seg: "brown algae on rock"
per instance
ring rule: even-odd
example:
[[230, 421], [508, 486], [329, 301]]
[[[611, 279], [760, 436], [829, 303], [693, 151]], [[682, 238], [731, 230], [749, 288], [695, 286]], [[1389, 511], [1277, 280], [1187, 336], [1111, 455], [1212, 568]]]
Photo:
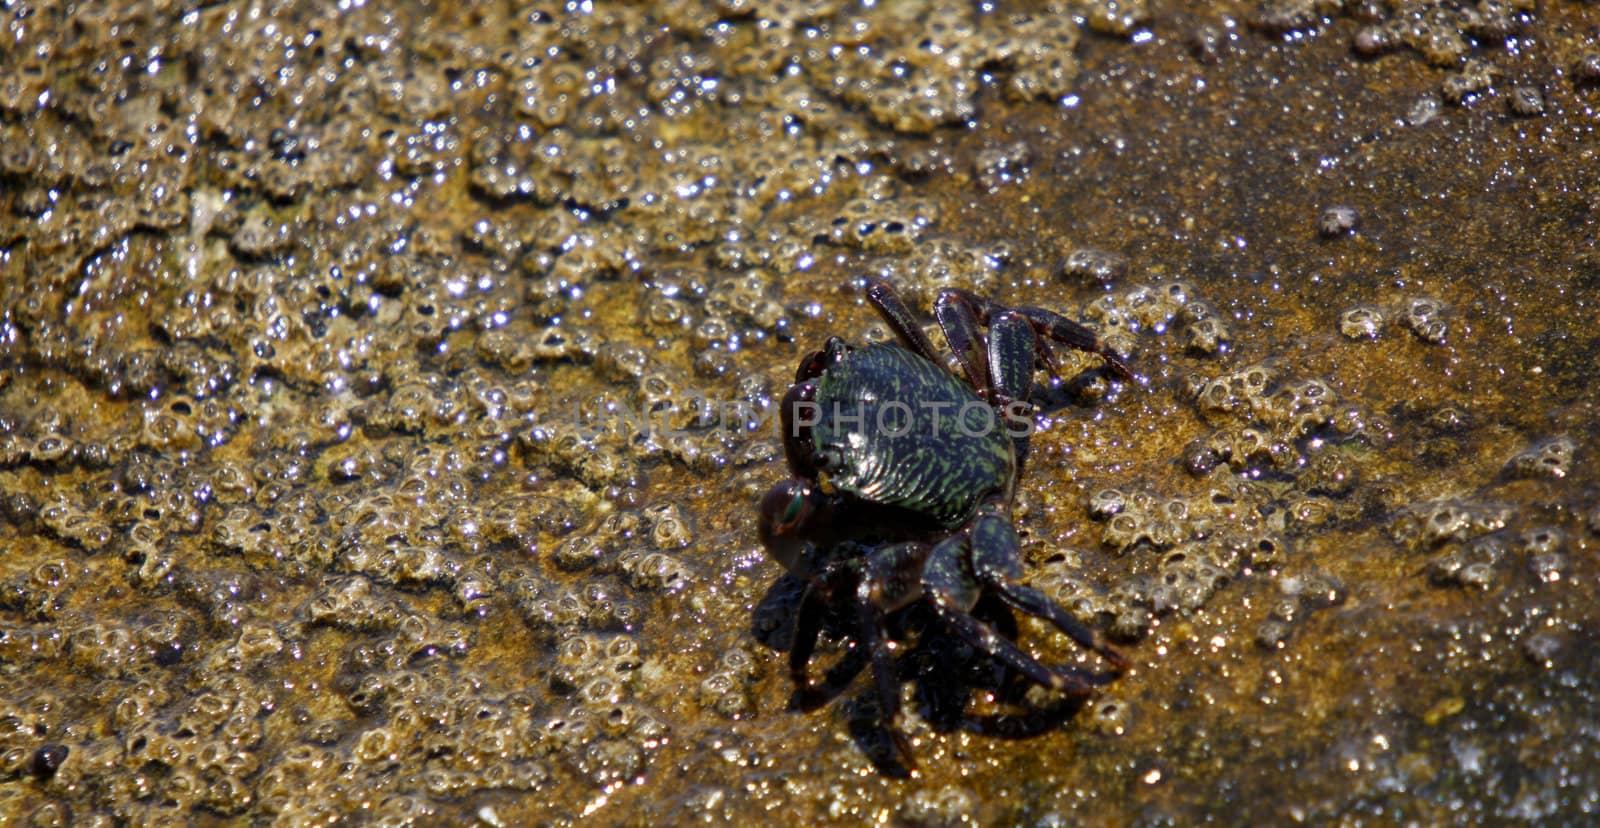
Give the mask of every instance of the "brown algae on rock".
[[[382, 824], [745, 821], [781, 812], [796, 822], [1150, 823], [1246, 812], [1268, 821], [1582, 822], [1600, 806], [1595, 733], [1596, 436], [1595, 57], [1600, 10], [1587, 3], [1228, 3], [1198, 13], [1149, 3], [687, 3], [556, 7], [20, 5], [6, 18], [0, 68], [0, 822], [24, 824], [311, 824], [359, 814]], [[1069, 359], [1046, 387], [1016, 509], [1029, 582], [1113, 637], [1137, 667], [1080, 708], [1024, 686], [911, 613], [899, 623], [898, 674], [921, 774], [895, 780], [873, 765], [884, 737], [865, 678], [813, 714], [790, 709], [783, 621], [797, 602], [755, 540], [755, 499], [785, 472], [773, 416], [797, 357], [833, 334], [858, 343], [889, 336], [859, 301], [862, 274], [886, 277], [917, 307], [948, 285], [1081, 318], [1129, 354], [1142, 383], [1119, 393]], [[1076, 664], [1072, 644], [1023, 617], [1019, 639], [1047, 664]], [[848, 620], [838, 619], [817, 656], [850, 668]]]

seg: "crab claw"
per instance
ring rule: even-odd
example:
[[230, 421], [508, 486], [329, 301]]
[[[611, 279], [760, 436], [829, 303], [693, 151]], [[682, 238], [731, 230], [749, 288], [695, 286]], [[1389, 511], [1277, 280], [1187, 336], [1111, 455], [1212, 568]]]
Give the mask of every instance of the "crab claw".
[[820, 517], [826, 521], [829, 510], [826, 496], [810, 481], [803, 478], [791, 478], [777, 484], [763, 497], [759, 512], [759, 536], [768, 554], [798, 578], [809, 578], [815, 571], [815, 545], [808, 536], [807, 524]]

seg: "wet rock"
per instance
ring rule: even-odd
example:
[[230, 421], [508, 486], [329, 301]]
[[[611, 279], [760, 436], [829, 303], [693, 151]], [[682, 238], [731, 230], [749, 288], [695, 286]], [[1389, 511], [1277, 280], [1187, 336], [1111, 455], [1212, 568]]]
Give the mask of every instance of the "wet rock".
[[[1568, 407], [1524, 404], [1548, 377], [1507, 382], [1490, 367], [1518, 362], [1526, 330], [1583, 330], [1570, 299], [1586, 274], [1565, 231], [1582, 225], [1581, 182], [1560, 153], [1540, 165], [1537, 210], [1479, 185], [1471, 170], [1518, 170], [1500, 115], [1536, 116], [1557, 137], [1595, 83], [1577, 4], [1280, 2], [1234, 17], [1128, 4], [699, 3], [445, 12], [412, 26], [379, 8], [285, 4], [258, 18], [223, 9], [41, 8], [10, 21], [0, 110], [0, 559], [0, 772], [27, 791], [17, 818], [43, 824], [325, 823], [359, 811], [378, 824], [671, 819], [676, 807], [725, 823], [782, 813], [798, 821], [1103, 822], [1109, 813], [1200, 822], [1220, 790], [1268, 804], [1267, 821], [1335, 821], [1363, 811], [1429, 816], [1406, 792], [1432, 783], [1470, 819], [1581, 821], [1584, 743], [1554, 728], [1588, 706], [1573, 585], [1590, 581], [1585, 427]], [[770, 418], [800, 356], [830, 334], [866, 342], [849, 280], [864, 272], [892, 276], [919, 305], [950, 285], [1082, 316], [1131, 358], [1139, 383], [1089, 379], [1043, 397], [1052, 429], [1036, 436], [1019, 503], [1028, 581], [1130, 646], [1141, 667], [1062, 717], [995, 664], [943, 674], [897, 650], [923, 780], [901, 792], [875, 775], [869, 678], [826, 714], [786, 710], [785, 653], [751, 637], [749, 610], [775, 575], [751, 537], [752, 502], [784, 464]], [[1362, 769], [1296, 767], [1299, 796], [1256, 790], [1307, 737], [1281, 710], [1331, 709], [1418, 760], [1389, 762], [1363, 738], [1328, 755]], [[1301, 248], [1320, 199], [1352, 194], [1398, 220], [1380, 239]], [[1376, 311], [1337, 330], [1367, 340], [1393, 318], [1427, 341], [1440, 318], [1459, 347], [1395, 364], [1395, 341], [1354, 347], [1327, 330], [1329, 315], [1358, 304]], [[1539, 279], [1482, 244], [1520, 219], [1540, 229]], [[1355, 146], [1323, 188], [1298, 186], [1307, 147]], [[1123, 753], [1172, 757], [1157, 782], [1094, 746], [1113, 734]], [[923, 615], [890, 618], [907, 653], [944, 633]], [[1362, 686], [1294, 662], [1330, 643]], [[695, 398], [748, 406], [736, 430], [705, 423]], [[1360, 55], [1415, 52], [1361, 63], [1327, 59], [1326, 36], [1352, 37]], [[1136, 48], [1170, 21], [1195, 57]], [[1021, 634], [1043, 662], [1072, 664], [1068, 640]], [[1216, 737], [1225, 721], [1275, 735], [1245, 752]], [[1419, 738], [1406, 723], [1450, 728], [1483, 711], [1460, 741]], [[983, 732], [990, 713], [1041, 726], [1018, 739]], [[1342, 273], [1349, 292], [1315, 293], [1300, 268]], [[1411, 418], [1412, 388], [1463, 417]], [[1446, 700], [1407, 708], [1389, 677]], [[1500, 421], [1527, 442], [1475, 450]], [[1497, 744], [1560, 744], [1573, 751], [1507, 755]], [[1419, 464], [1394, 446], [1451, 439]], [[1200, 161], [1180, 170], [1148, 152], [1157, 143]], [[1391, 99], [1396, 71], [1434, 92]], [[1454, 589], [1406, 599], [1418, 573]], [[1463, 794], [1449, 787], [1457, 769], [1485, 784]], [[1571, 87], [1527, 67], [1570, 66]], [[1417, 190], [1483, 196], [1412, 203]], [[1498, 95], [1508, 109], [1444, 107]], [[1123, 254], [1066, 250], [1087, 238]], [[1424, 292], [1446, 312], [1411, 314]]]

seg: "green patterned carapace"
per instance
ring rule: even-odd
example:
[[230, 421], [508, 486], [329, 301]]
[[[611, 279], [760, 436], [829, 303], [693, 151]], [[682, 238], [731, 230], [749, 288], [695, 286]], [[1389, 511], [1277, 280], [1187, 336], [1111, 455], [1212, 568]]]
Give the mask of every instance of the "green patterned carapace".
[[828, 456], [824, 484], [864, 499], [917, 512], [944, 529], [962, 525], [988, 495], [1008, 497], [1015, 467], [1013, 442], [1007, 430], [1017, 428], [952, 373], [896, 344], [878, 344], [852, 350], [842, 364], [818, 377], [813, 442], [818, 452]]

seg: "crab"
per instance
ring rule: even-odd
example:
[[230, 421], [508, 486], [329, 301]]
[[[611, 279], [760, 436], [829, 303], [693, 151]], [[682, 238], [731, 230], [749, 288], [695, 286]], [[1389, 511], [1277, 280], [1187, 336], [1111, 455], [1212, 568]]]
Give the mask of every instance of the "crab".
[[[814, 706], [823, 694], [810, 677], [809, 664], [831, 600], [848, 593], [858, 620], [860, 642], [869, 656], [881, 712], [902, 762], [911, 767], [911, 752], [902, 728], [899, 689], [886, 624], [892, 614], [919, 601], [970, 647], [1034, 682], [1069, 696], [1082, 697], [1126, 670], [1130, 663], [1096, 633], [1043, 593], [1022, 583], [1022, 549], [1012, 518], [1013, 497], [1032, 417], [1030, 397], [1036, 363], [1054, 372], [1053, 343], [1097, 354], [1114, 376], [1133, 378], [1123, 359], [1090, 330], [1051, 311], [1030, 307], [1008, 308], [958, 288], [940, 291], [933, 311], [961, 373], [952, 372], [905, 304], [885, 281], [868, 278], [866, 296], [900, 341], [852, 347], [836, 336], [802, 360], [779, 410], [790, 477], [768, 490], [760, 505], [759, 534], [767, 553], [806, 585], [795, 615], [789, 668], [802, 706]], [[1043, 619], [1111, 665], [1108, 673], [1088, 673], [1043, 665], [972, 611], [986, 592], [1018, 611]]]

